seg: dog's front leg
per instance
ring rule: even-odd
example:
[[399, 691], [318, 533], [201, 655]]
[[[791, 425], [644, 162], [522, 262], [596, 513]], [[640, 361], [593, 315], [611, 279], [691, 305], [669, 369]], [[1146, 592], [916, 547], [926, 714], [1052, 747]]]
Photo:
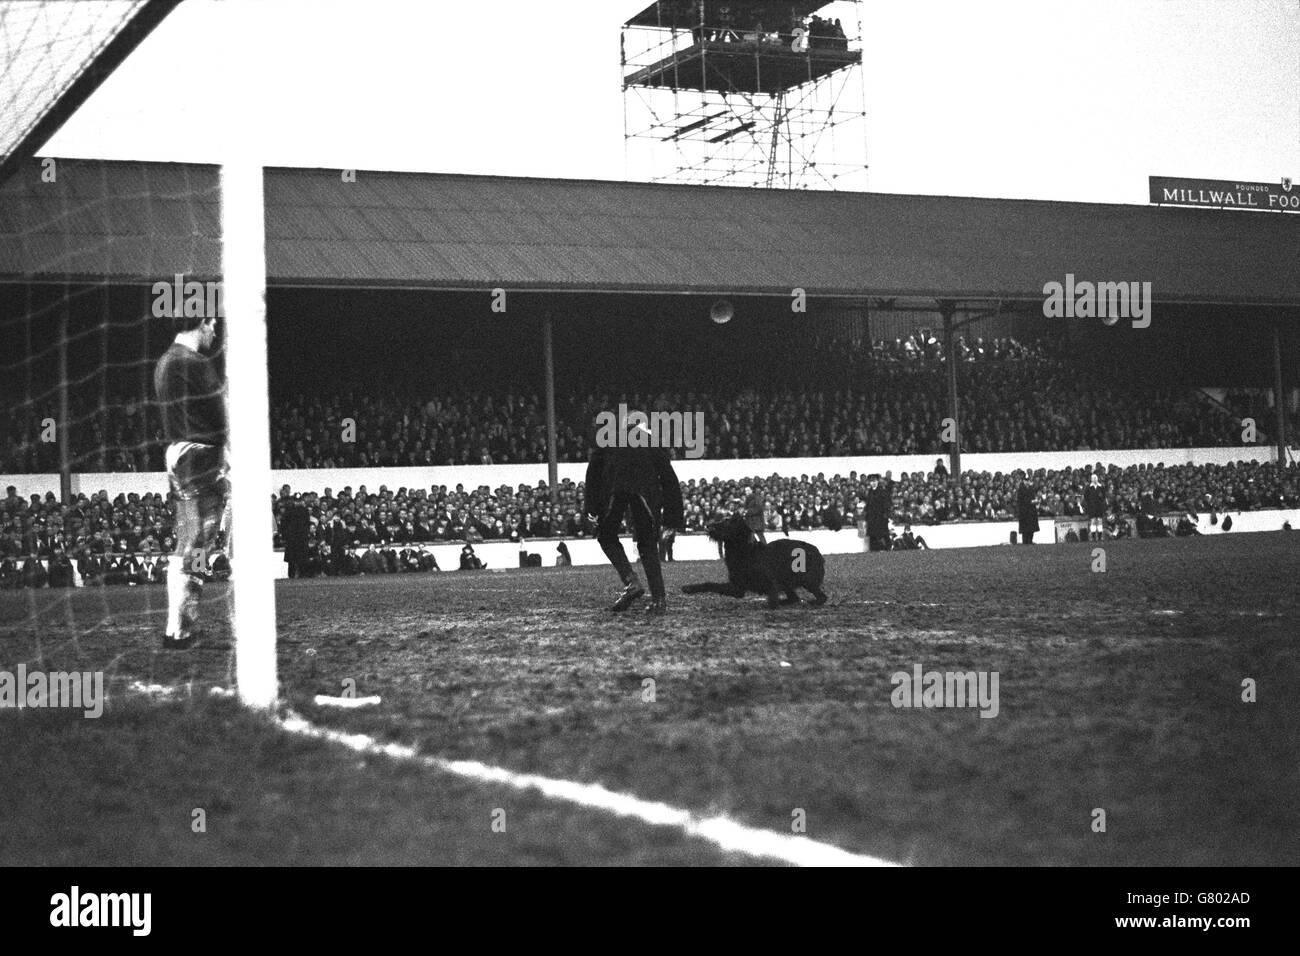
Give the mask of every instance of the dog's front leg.
[[781, 606], [781, 601], [775, 577], [770, 574], [765, 574], [764, 577], [765, 588], [767, 596], [767, 604], [769, 608], [777, 608]]

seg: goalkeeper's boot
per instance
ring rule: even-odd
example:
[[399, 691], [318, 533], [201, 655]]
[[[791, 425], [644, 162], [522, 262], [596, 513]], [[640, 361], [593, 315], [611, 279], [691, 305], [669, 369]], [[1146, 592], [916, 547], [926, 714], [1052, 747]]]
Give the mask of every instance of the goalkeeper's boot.
[[610, 608], [611, 612], [618, 613], [626, 611], [638, 600], [646, 594], [645, 590], [635, 578], [628, 582], [618, 598]]
[[195, 644], [196, 636], [192, 631], [186, 630], [182, 630], [180, 634], [175, 636], [164, 634], [161, 641], [163, 649], [168, 650], [188, 650]]
[[196, 635], [193, 629], [194, 618], [182, 613], [180, 630], [174, 635], [164, 633], [162, 639], [162, 647], [167, 650], [188, 650], [195, 644]]

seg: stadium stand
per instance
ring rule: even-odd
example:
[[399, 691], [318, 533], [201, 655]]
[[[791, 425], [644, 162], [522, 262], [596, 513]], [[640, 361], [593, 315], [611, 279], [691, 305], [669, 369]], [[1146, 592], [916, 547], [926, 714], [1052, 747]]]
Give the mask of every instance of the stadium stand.
[[[618, 394], [591, 391], [577, 398], [559, 399], [557, 447], [560, 461], [584, 461], [590, 447], [589, 429], [596, 413], [624, 401], [635, 408], [704, 412], [705, 458], [758, 458], [932, 453], [943, 451], [937, 424], [945, 416], [946, 389], [937, 345], [913, 338], [880, 343], [860, 356], [841, 355], [818, 372], [818, 388], [744, 386], [729, 394], [693, 391], [687, 385], [665, 391]], [[980, 365], [980, 375], [965, 375], [961, 393], [964, 449], [993, 452], [1118, 448], [1218, 447], [1239, 443], [1239, 430], [1228, 409], [1194, 401], [1188, 389], [1121, 383], [1074, 368], [1061, 346], [1010, 340], [961, 342], [962, 362]], [[442, 395], [398, 394], [297, 395], [277, 403], [273, 430], [275, 468], [375, 467], [546, 461], [544, 420], [540, 395], [482, 389]], [[359, 423], [356, 442], [343, 442], [335, 424], [350, 414]]]
[[[876, 345], [860, 357], [843, 355], [819, 377], [819, 389], [745, 387], [732, 394], [703, 393], [687, 388], [620, 395], [594, 391], [559, 402], [558, 459], [582, 462], [590, 449], [589, 425], [597, 412], [624, 401], [648, 409], [702, 410], [705, 415], [705, 458], [755, 458], [934, 453], [943, 451], [935, 424], [943, 419], [946, 400], [938, 345], [923, 334]], [[1024, 343], [1010, 338], [959, 344], [963, 363], [980, 365], [980, 375], [966, 375], [962, 388], [963, 442], [967, 452], [996, 452], [1138, 448], [1221, 447], [1239, 443], [1239, 418], [1251, 414], [1265, 435], [1273, 418], [1257, 397], [1234, 392], [1224, 404], [1195, 400], [1189, 388], [1143, 386], [1076, 369], [1062, 345], [1044, 341]], [[397, 467], [546, 461], [545, 422], [541, 396], [502, 388], [406, 393], [361, 388], [281, 397], [272, 404], [272, 459], [274, 468]], [[152, 403], [125, 398], [86, 406], [73, 398], [73, 470], [125, 472], [162, 470], [162, 443]], [[51, 444], [30, 441], [53, 409], [20, 404], [0, 434], [0, 473], [43, 473], [57, 470], [57, 453]], [[357, 441], [344, 442], [337, 424], [349, 416], [358, 422]]]

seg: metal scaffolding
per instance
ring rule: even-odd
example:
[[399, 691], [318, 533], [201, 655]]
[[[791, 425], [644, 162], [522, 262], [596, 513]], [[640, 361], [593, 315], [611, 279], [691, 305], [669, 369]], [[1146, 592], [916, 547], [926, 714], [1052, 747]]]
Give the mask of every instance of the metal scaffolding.
[[623, 25], [621, 42], [626, 160], [628, 179], [780, 188], [865, 189], [867, 184], [865, 97], [862, 64], [861, 0], [659, 0]]

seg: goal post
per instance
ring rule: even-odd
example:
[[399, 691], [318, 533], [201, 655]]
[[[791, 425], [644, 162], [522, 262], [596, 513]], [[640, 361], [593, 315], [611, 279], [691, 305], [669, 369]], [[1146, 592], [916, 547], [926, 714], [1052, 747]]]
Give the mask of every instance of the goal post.
[[225, 315], [231, 529], [231, 624], [234, 643], [236, 680], [240, 700], [250, 708], [269, 709], [277, 703], [276, 642], [273, 535], [270, 518], [271, 479], [265, 286], [266, 282], [263, 169], [254, 159], [238, 156], [220, 168], [223, 300]]

